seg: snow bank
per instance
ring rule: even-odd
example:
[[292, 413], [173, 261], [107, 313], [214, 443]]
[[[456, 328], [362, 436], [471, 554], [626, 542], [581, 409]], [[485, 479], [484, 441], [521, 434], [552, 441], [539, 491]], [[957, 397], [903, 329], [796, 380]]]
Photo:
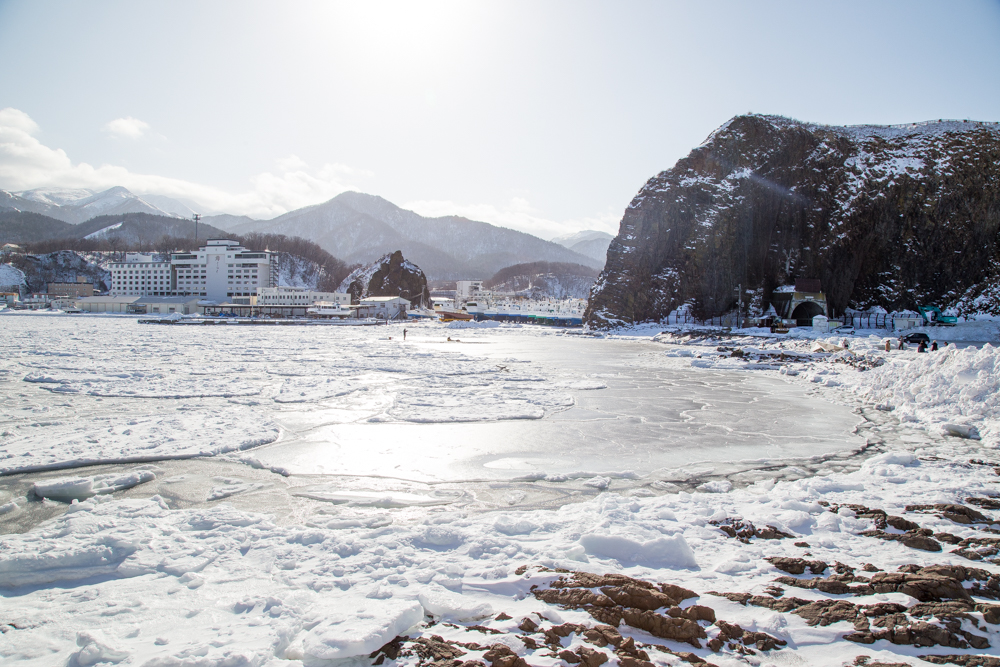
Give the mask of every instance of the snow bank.
[[917, 421], [933, 425], [963, 437], [973, 437], [973, 427], [992, 447], [1000, 444], [1000, 350], [987, 344], [981, 350], [971, 347], [960, 349], [952, 345], [935, 353], [922, 354], [902, 359], [893, 359], [884, 366], [845, 379], [866, 401], [892, 408], [902, 420]]
[[286, 651], [285, 658], [295, 659], [312, 658], [322, 660], [334, 660], [370, 654], [423, 620], [423, 606], [408, 600], [366, 600], [363, 604], [332, 611], [317, 625], [307, 632], [301, 640], [301, 645], [297, 643]]
[[456, 320], [445, 325], [445, 328], [452, 329], [490, 329], [499, 328], [501, 324], [500, 322], [488, 320], [484, 321], [476, 321], [472, 320], [466, 321]]
[[112, 493], [116, 491], [127, 489], [152, 480], [156, 478], [155, 472], [147, 469], [137, 469], [123, 474], [116, 473], [96, 475], [89, 477], [66, 477], [35, 482], [32, 486], [32, 491], [36, 497], [62, 501], [81, 500], [97, 495]]

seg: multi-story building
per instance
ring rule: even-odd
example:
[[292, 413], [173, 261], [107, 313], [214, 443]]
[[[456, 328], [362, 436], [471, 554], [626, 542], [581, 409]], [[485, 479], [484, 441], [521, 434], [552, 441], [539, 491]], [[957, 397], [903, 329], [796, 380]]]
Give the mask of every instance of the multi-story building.
[[159, 259], [149, 254], [127, 253], [125, 261], [111, 264], [111, 296], [196, 296], [215, 301], [228, 301], [235, 298], [256, 296], [260, 289], [276, 286], [277, 280], [277, 252], [248, 250], [235, 241], [223, 239], [211, 239], [195, 252], [171, 254], [169, 260]]
[[475, 297], [479, 292], [483, 290], [483, 281], [481, 280], [471, 281], [461, 280], [456, 282], [456, 300], [463, 301]]
[[276, 287], [264, 287], [259, 290], [257, 298], [257, 305], [264, 306], [291, 306], [312, 305], [321, 303], [351, 305], [351, 295], [347, 293], [326, 292], [311, 290], [299, 287], [278, 286]]
[[78, 276], [77, 281], [72, 283], [66, 282], [53, 282], [47, 283], [47, 293], [54, 295], [74, 297], [80, 298], [94, 296], [94, 286], [89, 278], [85, 276]]

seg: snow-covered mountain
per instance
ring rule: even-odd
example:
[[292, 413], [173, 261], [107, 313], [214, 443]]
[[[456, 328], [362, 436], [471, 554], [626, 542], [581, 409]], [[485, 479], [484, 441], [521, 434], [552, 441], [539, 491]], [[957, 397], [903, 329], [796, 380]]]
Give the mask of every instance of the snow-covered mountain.
[[403, 209], [380, 197], [354, 192], [344, 193], [325, 203], [296, 210], [270, 220], [254, 221], [230, 228], [233, 233], [262, 232], [299, 236], [314, 241], [331, 253], [349, 263], [367, 264], [393, 250], [400, 249], [406, 257], [422, 268], [430, 279], [477, 279], [492, 275], [501, 268], [520, 263], [538, 261], [570, 262], [601, 268], [604, 262], [525, 233], [453, 216], [426, 219], [413, 211]]
[[837, 316], [849, 309], [913, 310], [920, 305], [953, 307], [964, 313], [1000, 311], [989, 290], [1000, 281], [1000, 123], [965, 121], [938, 121], [889, 126], [824, 126], [779, 117], [754, 114], [734, 117], [677, 164], [649, 179], [625, 211], [618, 234], [608, 250], [607, 264], [593, 290], [588, 317], [592, 324], [657, 321], [684, 304], [700, 319], [720, 315], [749, 300], [737, 295], [737, 288], [753, 291], [749, 302], [765, 310], [774, 291], [801, 278], [818, 279], [826, 298], [828, 314]]
[[42, 188], [14, 193], [0, 191], [0, 209], [39, 213], [72, 224], [78, 224], [98, 216], [131, 213], [145, 213], [180, 218], [190, 217], [193, 212], [184, 203], [168, 197], [153, 195], [141, 197], [120, 186], [116, 186], [104, 191], [97, 192], [83, 189]]
[[539, 262], [508, 266], [483, 283], [485, 287], [498, 293], [511, 293], [534, 299], [548, 299], [587, 298], [591, 288], [599, 273], [596, 269], [578, 264]]
[[608, 248], [614, 237], [610, 234], [595, 230], [586, 230], [553, 238], [552, 241], [561, 245], [573, 251], [587, 256], [599, 261], [603, 264], [605, 262]]

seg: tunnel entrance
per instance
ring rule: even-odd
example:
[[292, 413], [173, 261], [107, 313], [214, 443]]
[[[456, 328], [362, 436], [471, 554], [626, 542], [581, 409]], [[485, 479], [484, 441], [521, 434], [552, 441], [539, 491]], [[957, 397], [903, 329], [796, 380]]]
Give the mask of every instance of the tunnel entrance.
[[795, 308], [792, 313], [792, 319], [797, 320], [797, 326], [812, 326], [812, 318], [818, 315], [825, 315], [824, 309], [817, 303], [813, 301], [804, 301]]

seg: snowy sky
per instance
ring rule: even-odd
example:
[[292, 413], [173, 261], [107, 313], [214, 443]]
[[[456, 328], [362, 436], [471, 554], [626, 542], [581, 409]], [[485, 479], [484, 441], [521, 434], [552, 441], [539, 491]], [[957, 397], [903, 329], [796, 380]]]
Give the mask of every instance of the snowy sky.
[[752, 110], [830, 124], [893, 123], [941, 118], [1000, 120], [1000, 5], [997, 1], [789, 3], [549, 2], [240, 2], [96, 3], [0, 0], [0, 189], [17, 190], [47, 186], [101, 188], [115, 186], [195, 200], [200, 208], [269, 217], [355, 188], [425, 214], [459, 214], [547, 236], [589, 228], [615, 232], [622, 211], [647, 178], [672, 165], [728, 118]]

